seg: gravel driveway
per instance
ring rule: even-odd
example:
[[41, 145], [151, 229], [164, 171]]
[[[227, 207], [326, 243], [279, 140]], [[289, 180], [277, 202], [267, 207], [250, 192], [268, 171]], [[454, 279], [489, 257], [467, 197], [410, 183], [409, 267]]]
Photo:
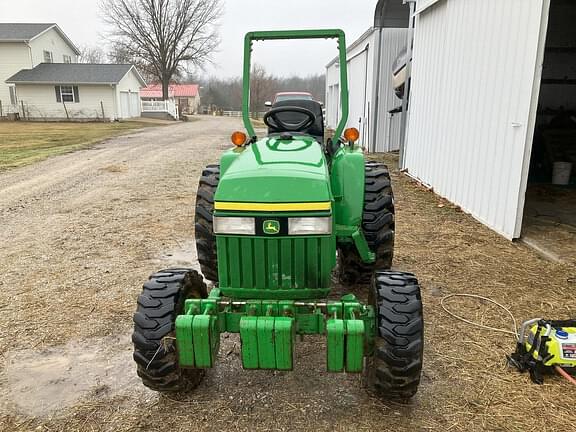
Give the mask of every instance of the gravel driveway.
[[[103, 431], [140, 430], [192, 431], [197, 430], [377, 430], [381, 431], [474, 430], [547, 430], [546, 407], [554, 403], [554, 410], [568, 425], [575, 420], [570, 410], [575, 393], [558, 380], [546, 386], [544, 394], [524, 377], [497, 366], [513, 347], [512, 341], [472, 334], [469, 328], [458, 328], [438, 309], [439, 295], [489, 286], [499, 302], [510, 300], [496, 280], [507, 286], [516, 272], [527, 286], [542, 287], [542, 281], [558, 275], [550, 302], [574, 288], [565, 281], [574, 268], [546, 265], [531, 253], [496, 236], [464, 214], [444, 208], [438, 214], [434, 196], [396, 175], [399, 238], [396, 264], [423, 274], [427, 329], [426, 364], [420, 393], [410, 405], [385, 404], [365, 393], [358, 376], [325, 373], [323, 339], [311, 337], [298, 344], [295, 372], [242, 371], [239, 355], [239, 340], [234, 334], [222, 340], [219, 362], [197, 391], [184, 398], [159, 396], [140, 385], [131, 356], [131, 318], [141, 285], [149, 273], [166, 266], [196, 263], [193, 239], [193, 206], [198, 176], [205, 165], [217, 161], [222, 150], [229, 147], [229, 132], [241, 127], [240, 120], [206, 117], [199, 121], [149, 129], [0, 175], [0, 430], [92, 430]], [[460, 246], [443, 247], [442, 237], [457, 239]], [[556, 305], [543, 301], [544, 312], [560, 311]], [[497, 275], [489, 270], [496, 259], [500, 262]], [[460, 269], [470, 265], [475, 274], [464, 275]], [[573, 300], [559, 312], [574, 311]], [[520, 298], [519, 304], [531, 304], [532, 298]], [[525, 397], [537, 404], [526, 409]], [[513, 312], [526, 319], [521, 308]], [[512, 398], [506, 388], [517, 391]]]

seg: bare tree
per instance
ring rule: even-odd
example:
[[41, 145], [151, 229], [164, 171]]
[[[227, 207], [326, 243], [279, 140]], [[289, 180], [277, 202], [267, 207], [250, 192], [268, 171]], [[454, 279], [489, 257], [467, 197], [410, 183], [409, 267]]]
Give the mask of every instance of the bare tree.
[[167, 99], [170, 80], [176, 75], [183, 74], [183, 70], [190, 65], [200, 67], [207, 62], [219, 43], [216, 25], [222, 11], [221, 0], [101, 0], [101, 9], [106, 22], [111, 26], [110, 37], [116, 50], [124, 52], [137, 64], [141, 62], [149, 66], [150, 71], [162, 84], [163, 98]]
[[250, 79], [250, 109], [254, 118], [258, 118], [258, 112], [262, 112], [265, 108], [265, 102], [272, 99], [274, 91], [275, 83], [276, 79], [266, 72], [265, 68], [261, 65], [255, 63], [252, 68]]
[[87, 45], [79, 46], [80, 53], [79, 58], [79, 62], [82, 63], [97, 64], [101, 64], [106, 62], [106, 57], [104, 52], [101, 48]]
[[147, 63], [142, 59], [133, 58], [129, 52], [124, 47], [124, 46], [113, 43], [107, 54], [107, 61], [113, 64], [131, 64], [135, 65], [138, 71], [147, 83], [158, 81], [158, 79], [155, 74], [153, 68], [151, 68], [149, 63]]

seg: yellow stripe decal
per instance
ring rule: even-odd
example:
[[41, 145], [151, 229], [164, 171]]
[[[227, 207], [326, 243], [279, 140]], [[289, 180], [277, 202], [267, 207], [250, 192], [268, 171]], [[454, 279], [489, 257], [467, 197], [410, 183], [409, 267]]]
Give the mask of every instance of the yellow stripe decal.
[[215, 202], [215, 210], [244, 211], [323, 211], [331, 209], [331, 202], [300, 203], [250, 203], [228, 202]]

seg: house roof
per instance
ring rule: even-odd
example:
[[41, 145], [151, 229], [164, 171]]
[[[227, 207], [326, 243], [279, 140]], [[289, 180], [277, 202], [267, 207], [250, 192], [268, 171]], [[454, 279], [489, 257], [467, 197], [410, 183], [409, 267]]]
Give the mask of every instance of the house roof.
[[0, 23], [0, 40], [5, 41], [28, 41], [56, 25], [55, 23]]
[[[199, 90], [199, 85], [195, 84], [170, 84], [169, 87], [169, 97], [194, 97], [198, 96]], [[163, 96], [162, 92], [162, 88], [161, 84], [152, 84], [140, 90], [140, 96], [144, 98], [160, 98]]]
[[84, 64], [74, 63], [70, 64], [60, 63], [42, 63], [31, 69], [24, 69], [7, 79], [5, 83], [36, 84], [118, 84], [122, 79], [133, 68], [137, 76], [143, 86], [146, 84], [134, 66], [129, 64]]
[[78, 56], [80, 51], [60, 28], [57, 24], [53, 23], [0, 23], [0, 42], [29, 42], [33, 40], [49, 30], [54, 28], [69, 45]]

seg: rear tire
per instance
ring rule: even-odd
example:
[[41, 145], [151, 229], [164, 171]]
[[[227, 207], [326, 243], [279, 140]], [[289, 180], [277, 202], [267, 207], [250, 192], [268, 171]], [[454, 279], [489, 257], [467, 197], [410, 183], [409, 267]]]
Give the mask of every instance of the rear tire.
[[374, 276], [373, 281], [369, 294], [369, 303], [375, 308], [376, 322], [376, 335], [374, 343], [374, 352], [372, 356], [367, 358], [366, 373], [366, 383], [368, 387], [382, 398], [391, 400], [406, 401], [415, 395], [418, 389], [423, 362], [424, 335], [422, 301], [418, 281], [413, 274], [393, 271], [377, 271]]
[[376, 254], [376, 261], [370, 264], [364, 263], [358, 253], [355, 245], [341, 245], [338, 250], [339, 260], [339, 275], [341, 282], [348, 285], [359, 284], [369, 284], [375, 269], [390, 269], [393, 261], [395, 230], [395, 215], [394, 200], [389, 170], [385, 164], [373, 161], [365, 161], [365, 185], [362, 229], [370, 250]]
[[144, 285], [143, 290], [138, 299], [138, 306], [133, 318], [134, 324], [134, 331], [132, 337], [134, 348], [133, 358], [137, 364], [137, 372], [145, 386], [153, 390], [161, 392], [181, 392], [191, 390], [198, 386], [204, 375], [204, 371], [197, 369], [183, 369], [179, 367], [175, 341], [175, 321], [177, 316], [183, 312], [185, 300], [189, 298], [207, 298], [207, 288], [200, 274], [196, 270], [180, 269], [163, 270], [152, 275]]
[[204, 277], [214, 283], [218, 283], [218, 268], [217, 263], [216, 240], [213, 230], [214, 196], [220, 179], [220, 169], [219, 165], [208, 165], [203, 171], [200, 179], [196, 197], [195, 220], [195, 235], [198, 260]]

